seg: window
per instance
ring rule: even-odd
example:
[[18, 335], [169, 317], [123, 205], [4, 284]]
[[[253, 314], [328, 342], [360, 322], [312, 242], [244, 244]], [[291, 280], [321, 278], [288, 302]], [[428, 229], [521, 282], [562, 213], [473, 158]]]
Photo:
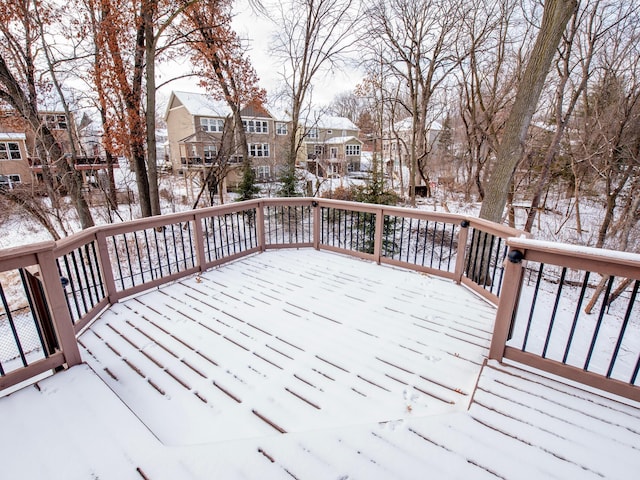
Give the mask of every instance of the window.
[[259, 120], [243, 120], [243, 124], [245, 132], [252, 133], [268, 133], [268, 122]]
[[10, 174], [6, 175], [0, 175], [0, 188], [6, 188], [13, 189], [14, 184], [19, 183], [20, 183], [20, 175], [16, 174]]
[[279, 135], [287, 135], [288, 131], [287, 126], [287, 124], [283, 122], [277, 122], [276, 125], [276, 134]]
[[266, 165], [260, 165], [262, 166], [257, 166], [255, 169], [256, 175], [256, 179], [260, 181], [265, 181], [269, 180], [270, 176], [270, 166]]
[[360, 155], [360, 145], [346, 145], [345, 148], [345, 152], [346, 156], [356, 156]]
[[250, 144], [249, 147], [249, 152], [250, 156], [257, 157], [269, 157], [269, 144]]
[[322, 145], [315, 145], [315, 155], [319, 157], [322, 157], [324, 154], [324, 146]]
[[223, 132], [224, 126], [224, 120], [220, 119], [208, 118], [201, 118], [200, 123], [203, 131], [208, 132]]
[[216, 158], [217, 154], [217, 146], [213, 145], [206, 145], [204, 146], [203, 147], [203, 151], [205, 162], [206, 163], [211, 163], [212, 160]]
[[18, 160], [22, 159], [20, 151], [19, 144], [15, 142], [0, 142], [0, 160]]
[[48, 114], [44, 117], [46, 125], [49, 129], [58, 130], [67, 130], [67, 120], [65, 115], [61, 114]]
[[332, 134], [332, 130], [328, 129], [330, 130], [327, 130], [327, 134], [330, 135]]
[[306, 136], [310, 139], [318, 139], [319, 135], [318, 134], [318, 129], [316, 128], [309, 128], [311, 129], [307, 129], [307, 131]]

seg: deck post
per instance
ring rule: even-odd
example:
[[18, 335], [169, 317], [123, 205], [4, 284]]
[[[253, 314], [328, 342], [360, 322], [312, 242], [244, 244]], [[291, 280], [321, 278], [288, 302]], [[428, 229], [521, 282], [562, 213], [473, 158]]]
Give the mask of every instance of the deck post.
[[264, 252], [266, 248], [265, 239], [265, 220], [264, 212], [265, 204], [263, 201], [259, 201], [256, 206], [256, 225], [258, 242], [258, 246], [261, 252]]
[[511, 328], [511, 324], [513, 319], [518, 305], [524, 271], [522, 260], [525, 253], [519, 250], [510, 249], [509, 253], [505, 261], [505, 272], [503, 284], [504, 286], [501, 292], [496, 317], [489, 354], [489, 359], [493, 359], [502, 361]]
[[384, 210], [379, 208], [376, 212], [375, 230], [374, 247], [374, 258], [377, 264], [381, 264], [382, 252], [383, 237], [384, 223]]
[[82, 362], [76, 338], [72, 319], [65, 298], [65, 294], [52, 250], [37, 253], [37, 258], [43, 287], [47, 298], [59, 344], [65, 359], [65, 363], [70, 367], [81, 363]]
[[206, 258], [204, 246], [204, 235], [202, 225], [202, 217], [194, 214], [192, 221], [194, 226], [194, 232], [196, 251], [196, 256], [198, 263], [199, 271], [203, 273], [205, 269], [204, 265], [206, 264]]
[[468, 234], [470, 222], [468, 220], [464, 220], [460, 223], [460, 227], [458, 235], [457, 251], [456, 255], [455, 274], [455, 283], [460, 284], [464, 274], [465, 260], [466, 249], [468, 238]]
[[311, 204], [313, 211], [313, 245], [314, 249], [319, 250], [320, 248], [320, 234], [321, 212], [321, 208], [317, 201], [313, 200]]
[[96, 239], [98, 255], [98, 259], [106, 288], [106, 296], [108, 299], [110, 305], [118, 302], [118, 294], [114, 279], [112, 266], [107, 244], [106, 236], [104, 231], [98, 230], [96, 233]]

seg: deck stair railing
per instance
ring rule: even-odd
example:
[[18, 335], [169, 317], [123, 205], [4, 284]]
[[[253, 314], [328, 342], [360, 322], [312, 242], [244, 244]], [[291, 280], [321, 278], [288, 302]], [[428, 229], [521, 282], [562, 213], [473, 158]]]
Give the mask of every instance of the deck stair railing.
[[[508, 310], [525, 308], [519, 298], [529, 287], [519, 288], [521, 282], [535, 282], [522, 266], [537, 261], [536, 255], [555, 255], [546, 248], [522, 248], [525, 262], [517, 265], [506, 259], [525, 240], [521, 231], [466, 216], [378, 205], [312, 198], [255, 199], [254, 200], [90, 228], [57, 242], [0, 251], [0, 390], [53, 369], [81, 362], [76, 336], [108, 306], [125, 298], [244, 256], [270, 249], [287, 248], [312, 248], [326, 250], [444, 277], [465, 285], [499, 307], [492, 356], [496, 358], [514, 358], [530, 364], [546, 363], [549, 359], [531, 349], [536, 342], [527, 338], [524, 349], [514, 346], [520, 332], [521, 313], [512, 317]], [[615, 352], [617, 357], [628, 354], [630, 347], [627, 332]], [[638, 262], [636, 257], [634, 272], [614, 270], [611, 274], [637, 278]], [[618, 381], [619, 364], [615, 360], [610, 378], [599, 370], [597, 375]], [[628, 326], [636, 325], [637, 310], [629, 308]], [[637, 286], [631, 304], [637, 303]], [[591, 272], [609, 273], [606, 268]], [[545, 264], [545, 283], [549, 271]]]

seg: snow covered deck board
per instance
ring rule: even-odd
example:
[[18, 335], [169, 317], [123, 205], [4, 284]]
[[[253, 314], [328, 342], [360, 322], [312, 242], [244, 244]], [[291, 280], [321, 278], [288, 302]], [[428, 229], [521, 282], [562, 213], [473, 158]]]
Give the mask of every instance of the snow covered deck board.
[[640, 409], [521, 369], [492, 362], [482, 368], [494, 313], [490, 306], [451, 282], [332, 254], [306, 250], [288, 250], [252, 256], [112, 306], [81, 338], [86, 364], [62, 372], [0, 400], [2, 471], [8, 478], [40, 478], [207, 479], [211, 478], [310, 479], [458, 478], [462, 479], [631, 478], [640, 468]]
[[327, 253], [304, 250], [274, 252], [253, 256], [112, 306], [80, 339], [86, 361], [165, 444], [192, 444], [335, 427], [353, 424], [394, 420], [406, 414], [427, 415], [466, 409], [489, 344], [494, 312], [489, 305], [451, 282]]

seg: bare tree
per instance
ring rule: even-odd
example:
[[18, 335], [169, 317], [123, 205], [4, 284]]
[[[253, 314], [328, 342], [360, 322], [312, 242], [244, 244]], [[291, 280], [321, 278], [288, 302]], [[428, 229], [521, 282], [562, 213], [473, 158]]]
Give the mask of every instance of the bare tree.
[[504, 133], [497, 151], [496, 162], [487, 185], [480, 213], [481, 218], [501, 223], [511, 184], [513, 174], [522, 157], [527, 133], [554, 56], [567, 24], [577, 6], [577, 0], [545, 0], [540, 28], [525, 70], [518, 87], [514, 103], [505, 124]]
[[[459, 50], [459, 41], [464, 13], [463, 2], [443, 0], [377, 0], [369, 6], [364, 17], [366, 24], [366, 42], [363, 46], [371, 45], [370, 38], [378, 38], [382, 44], [382, 50], [376, 43], [371, 56], [371, 62], [379, 62], [379, 50], [384, 56], [383, 63], [398, 79], [398, 83], [406, 87], [407, 95], [403, 107], [412, 120], [411, 129], [409, 171], [410, 178], [411, 204], [415, 205], [415, 192], [416, 178], [419, 174], [428, 186], [429, 182], [427, 163], [429, 152], [428, 125], [433, 119], [428, 115], [436, 89], [442, 85], [464, 56]], [[402, 102], [402, 96], [395, 99]]]
[[[82, 229], [93, 226], [93, 219], [87, 202], [82, 191], [82, 180], [74, 165], [69, 163], [61, 146], [42, 117], [39, 110], [39, 102], [43, 97], [42, 91], [53, 83], [57, 90], [60, 101], [64, 102], [64, 95], [57, 82], [49, 49], [44, 36], [44, 28], [50, 25], [54, 16], [54, 11], [51, 7], [41, 3], [24, 2], [20, 3], [2, 4], [1, 13], [5, 21], [1, 30], [6, 49], [0, 54], [0, 99], [12, 107], [14, 111], [24, 119], [35, 133], [39, 146], [45, 181], [52, 203], [56, 204], [58, 196], [55, 181], [61, 181], [71, 196]], [[48, 79], [45, 71], [38, 71], [38, 62], [36, 40], [44, 48], [45, 56], [44, 60], [48, 66]], [[22, 26], [21, 37], [17, 36], [10, 28], [14, 22]], [[69, 142], [72, 149], [75, 144], [75, 139], [70, 137]], [[70, 121], [68, 106], [66, 112]], [[57, 169], [55, 180], [53, 173]]]
[[[522, 20], [522, 13], [518, 6], [518, 0], [502, 0], [498, 2], [479, 2], [475, 5], [474, 16], [470, 16], [464, 33], [470, 47], [467, 59], [460, 64], [458, 85], [460, 117], [464, 138], [465, 198], [469, 202], [473, 186], [477, 189], [480, 200], [484, 199], [484, 175], [491, 159], [494, 157], [509, 109], [513, 102], [518, 78], [522, 75], [522, 56], [527, 53], [527, 46], [531, 41], [530, 24]], [[492, 19], [490, 22], [481, 19]]]
[[610, 37], [620, 24], [627, 23], [633, 11], [639, 7], [623, 2], [605, 2], [596, 0], [584, 2], [574, 13], [565, 34], [560, 42], [559, 53], [555, 66], [557, 81], [552, 120], [554, 131], [551, 141], [544, 155], [543, 163], [537, 180], [525, 226], [525, 231], [531, 231], [534, 219], [542, 198], [542, 194], [550, 179], [551, 167], [556, 158], [566, 129], [593, 72], [594, 56], [601, 47], [617, 40]]
[[280, 0], [273, 15], [273, 20], [277, 26], [277, 32], [271, 47], [271, 52], [283, 62], [282, 76], [284, 80], [288, 111], [290, 115], [291, 127], [288, 133], [288, 147], [286, 153], [286, 169], [283, 179], [282, 196], [295, 195], [295, 164], [305, 132], [300, 133], [301, 123], [305, 123], [311, 101], [314, 79], [327, 71], [338, 68], [354, 41], [352, 37], [356, 4], [354, 0]]

